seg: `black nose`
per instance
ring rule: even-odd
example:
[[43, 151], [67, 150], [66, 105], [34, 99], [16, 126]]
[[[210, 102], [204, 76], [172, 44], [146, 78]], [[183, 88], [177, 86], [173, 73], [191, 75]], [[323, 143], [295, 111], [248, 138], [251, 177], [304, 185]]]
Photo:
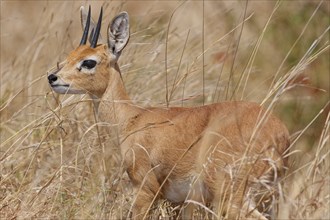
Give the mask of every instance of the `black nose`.
[[59, 78], [54, 74], [52, 74], [48, 76], [49, 85], [50, 84], [51, 84], [57, 80]]

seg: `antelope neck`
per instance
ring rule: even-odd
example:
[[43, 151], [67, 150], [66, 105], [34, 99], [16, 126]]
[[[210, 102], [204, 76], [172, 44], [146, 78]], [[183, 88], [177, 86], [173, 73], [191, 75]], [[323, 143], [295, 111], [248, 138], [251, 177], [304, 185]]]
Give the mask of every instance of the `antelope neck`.
[[123, 82], [121, 76], [120, 70], [117, 62], [114, 66], [110, 64], [109, 71], [109, 79], [108, 86], [100, 101], [98, 112], [100, 120], [106, 122], [110, 122], [114, 124], [118, 124], [121, 128], [125, 123], [129, 118], [133, 117], [139, 113], [139, 109], [133, 103], [130, 99], [127, 93]]

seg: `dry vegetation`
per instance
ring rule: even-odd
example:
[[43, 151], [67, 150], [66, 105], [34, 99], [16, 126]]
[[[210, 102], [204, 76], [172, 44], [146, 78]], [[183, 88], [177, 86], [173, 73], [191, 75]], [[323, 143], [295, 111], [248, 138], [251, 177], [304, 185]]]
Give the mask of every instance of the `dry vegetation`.
[[[292, 135], [290, 166], [283, 181], [277, 219], [330, 219], [330, 208], [329, 89], [329, 1], [267, 1], [205, 1], [203, 14], [203, 3], [199, 1], [178, 2], [172, 1], [133, 1], [119, 2], [101, 1], [90, 3], [95, 12], [103, 5], [106, 13], [103, 23], [103, 41], [105, 34], [105, 27], [115, 14], [123, 10], [129, 11], [131, 22], [131, 39], [121, 58], [120, 62], [126, 87], [132, 99], [143, 105], [166, 106], [166, 96], [170, 106], [194, 106], [226, 100], [246, 100], [255, 101], [274, 111], [287, 125]], [[125, 218], [132, 200], [130, 184], [126, 175], [122, 173], [116, 135], [109, 134], [100, 138], [97, 131], [100, 126], [112, 126], [95, 123], [92, 105], [88, 96], [55, 95], [51, 91], [46, 80], [47, 70], [66, 57], [68, 52], [78, 45], [81, 35], [79, 7], [88, 3], [75, 1], [1, 1], [1, 35], [0, 158], [0, 219], [31, 218], [83, 219]], [[158, 218], [173, 215], [175, 207], [161, 200], [153, 210], [153, 217]]]

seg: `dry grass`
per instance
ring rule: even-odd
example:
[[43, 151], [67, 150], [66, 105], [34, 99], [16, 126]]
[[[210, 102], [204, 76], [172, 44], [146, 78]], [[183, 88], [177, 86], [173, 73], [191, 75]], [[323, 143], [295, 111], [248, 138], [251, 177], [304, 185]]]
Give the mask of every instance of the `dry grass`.
[[[284, 180], [278, 212], [274, 214], [280, 219], [330, 219], [330, 212], [329, 103], [329, 21], [330, 3], [314, 1], [283, 1], [278, 5], [273, 1], [264, 2], [256, 1], [245, 2], [237, 1], [205, 1], [204, 16], [201, 1], [176, 2], [172, 1], [139, 1], [115, 2], [92, 2], [92, 10], [97, 11], [102, 4], [106, 11], [102, 33], [114, 14], [124, 9], [130, 13], [132, 37], [120, 60], [126, 86], [131, 98], [140, 104], [147, 105], [193, 106], [227, 100], [247, 100], [259, 102], [272, 109], [287, 125], [292, 135], [290, 167]], [[95, 124], [92, 105], [87, 96], [60, 96], [52, 93], [46, 79], [46, 71], [64, 58], [68, 52], [77, 46], [81, 35], [79, 20], [79, 7], [86, 2], [38, 1], [1, 1], [1, 32], [0, 161], [0, 219], [27, 218], [90, 219], [113, 218], [124, 218], [129, 210], [132, 199], [130, 184], [126, 175], [121, 173], [121, 161], [118, 153], [117, 138], [112, 134], [99, 137], [97, 127], [110, 125]], [[165, 201], [159, 201], [152, 212], [154, 218], [174, 215], [175, 208]], [[197, 215], [202, 216], [202, 207]]]

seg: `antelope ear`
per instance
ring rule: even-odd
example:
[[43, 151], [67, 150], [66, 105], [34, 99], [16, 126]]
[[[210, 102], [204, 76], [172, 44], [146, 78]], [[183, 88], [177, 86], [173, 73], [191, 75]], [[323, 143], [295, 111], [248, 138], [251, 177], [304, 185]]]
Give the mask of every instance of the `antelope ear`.
[[121, 52], [124, 48], [128, 42], [129, 40], [130, 33], [129, 32], [129, 17], [127, 12], [121, 12], [120, 14], [115, 17], [109, 25], [108, 30], [108, 46], [110, 53], [114, 55], [117, 59], [120, 56]]
[[[84, 6], [81, 6], [80, 9], [80, 13], [82, 29], [84, 31], [86, 24], [88, 14], [88, 10], [86, 10]], [[88, 39], [90, 43], [91, 43], [95, 29], [96, 25], [93, 19], [91, 18], [90, 22], [90, 26], [89, 31], [90, 29], [90, 35]], [[102, 37], [100, 33], [98, 40], [98, 42], [103, 42], [102, 39]]]

